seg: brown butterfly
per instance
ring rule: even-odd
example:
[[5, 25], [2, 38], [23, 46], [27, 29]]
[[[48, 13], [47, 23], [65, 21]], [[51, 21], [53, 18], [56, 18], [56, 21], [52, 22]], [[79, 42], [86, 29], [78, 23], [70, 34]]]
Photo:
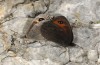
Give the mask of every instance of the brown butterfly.
[[[68, 46], [73, 46], [76, 44], [72, 43], [73, 39], [73, 34], [72, 29], [67, 19], [65, 18], [67, 17], [61, 16], [57, 16], [53, 17], [53, 18], [49, 20], [45, 20], [44, 18], [39, 18], [38, 21], [39, 21], [38, 24], [35, 20], [33, 23], [30, 27], [27, 34], [29, 34], [30, 30], [30, 28], [31, 30], [33, 26], [33, 30], [35, 26], [33, 25], [39, 25], [37, 29], [38, 29], [39, 33], [40, 35], [41, 33], [41, 37], [42, 36], [46, 39], [50, 41], [56, 42], [58, 44], [65, 47]], [[34, 33], [35, 30], [34, 29], [32, 33]]]

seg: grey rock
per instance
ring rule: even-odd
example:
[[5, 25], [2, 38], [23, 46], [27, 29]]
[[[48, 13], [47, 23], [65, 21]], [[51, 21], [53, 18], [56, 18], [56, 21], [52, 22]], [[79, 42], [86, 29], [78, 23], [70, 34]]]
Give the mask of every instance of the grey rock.
[[33, 16], [34, 18], [34, 14], [32, 16], [32, 13], [34, 13], [34, 7], [33, 8], [32, 3], [28, 3], [30, 4], [22, 4], [18, 6], [17, 7], [14, 12], [14, 14], [13, 12], [14, 17], [24, 17]]
[[[0, 0], [0, 65], [41, 65], [95, 65], [100, 64], [100, 43], [100, 28], [99, 30], [100, 25], [98, 27], [98, 28], [94, 26], [93, 25], [100, 24], [100, 4], [100, 0]], [[64, 48], [60, 46], [53, 42], [45, 40], [46, 39], [41, 40], [29, 39], [25, 38], [21, 38], [22, 35], [23, 37], [26, 33], [29, 27], [32, 23], [32, 21], [37, 19], [38, 17], [39, 19], [38, 15], [44, 14], [44, 15], [46, 14], [49, 16], [57, 14], [55, 13], [60, 14], [66, 17], [71, 25], [73, 25], [73, 29], [74, 39], [73, 43], [77, 44], [76, 45], [75, 47], [70, 47]], [[45, 16], [41, 16], [43, 17]]]
[[4, 51], [3, 42], [3, 40], [0, 40], [0, 54]]
[[[70, 61], [73, 62], [83, 62], [85, 58], [84, 57], [85, 53], [83, 49], [79, 47], [74, 47], [76, 48], [71, 48], [69, 49]], [[85, 61], [86, 61], [86, 60], [85, 59]]]
[[[39, 60], [40, 60], [47, 59], [45, 58], [52, 60], [50, 61], [58, 62], [64, 64], [68, 62], [69, 60], [68, 48], [67, 50], [64, 48], [55, 47], [49, 46], [44, 46], [38, 47], [36, 48], [35, 46], [35, 48], [31, 46], [28, 48], [27, 48], [26, 52], [23, 56], [23, 58], [25, 58], [27, 60], [34, 60], [32, 59], [36, 60], [34, 59]], [[34, 42], [34, 44], [35, 44], [35, 43]], [[35, 52], [35, 53], [34, 54], [34, 52]]]
[[6, 15], [9, 15], [12, 11], [14, 6], [16, 6], [16, 5], [24, 2], [24, 0], [16, 0], [18, 1], [12, 0], [5, 0], [5, 5], [6, 9], [5, 9], [6, 11]]
[[36, 13], [42, 13], [46, 11], [47, 9], [47, 8], [44, 2], [42, 1], [37, 1], [33, 3], [34, 5], [34, 9]]
[[1, 64], [3, 65], [29, 65], [29, 63], [22, 58], [20, 57], [7, 57], [9, 58], [5, 58], [2, 62], [5, 62], [3, 63]]
[[89, 50], [88, 53], [88, 59], [92, 61], [97, 61], [98, 59], [98, 54], [96, 50]]
[[69, 63], [65, 65], [89, 65], [86, 63], [81, 63], [69, 62]]

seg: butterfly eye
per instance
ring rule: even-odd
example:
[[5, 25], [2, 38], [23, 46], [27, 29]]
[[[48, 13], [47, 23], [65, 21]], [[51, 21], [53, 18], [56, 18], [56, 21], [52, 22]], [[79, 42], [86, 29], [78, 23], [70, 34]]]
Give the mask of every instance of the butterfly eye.
[[58, 21], [59, 24], [63, 24], [63, 21]]
[[46, 19], [42, 18], [39, 18], [38, 22], [39, 21], [42, 21]]

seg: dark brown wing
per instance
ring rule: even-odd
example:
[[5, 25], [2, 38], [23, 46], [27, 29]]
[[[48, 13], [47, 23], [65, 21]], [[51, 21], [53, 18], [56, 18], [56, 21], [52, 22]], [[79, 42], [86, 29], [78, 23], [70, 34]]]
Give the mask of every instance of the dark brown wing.
[[60, 27], [54, 24], [50, 21], [47, 22], [43, 23], [43, 26], [42, 24], [40, 31], [41, 29], [41, 32], [42, 36], [48, 40], [55, 42], [61, 45], [66, 47], [67, 46], [68, 46], [72, 43], [73, 37], [72, 31], [69, 35], [69, 31], [68, 33], [62, 32], [64, 31], [60, 28], [58, 28]]

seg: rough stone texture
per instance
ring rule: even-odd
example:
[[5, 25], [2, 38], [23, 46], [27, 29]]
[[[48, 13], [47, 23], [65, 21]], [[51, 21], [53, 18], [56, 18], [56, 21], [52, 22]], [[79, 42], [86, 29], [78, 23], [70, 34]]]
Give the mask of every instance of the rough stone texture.
[[[0, 65], [99, 65], [100, 63], [100, 22], [100, 0], [0, 0]], [[42, 17], [46, 18], [45, 17], [45, 13], [48, 16], [57, 14], [61, 14], [66, 17], [69, 21], [73, 28], [74, 37], [74, 41], [73, 42], [78, 45], [74, 47], [68, 47], [64, 48], [57, 45], [53, 42], [45, 40], [40, 40], [36, 41], [35, 39], [24, 39], [23, 37], [27, 30], [31, 24], [33, 20], [37, 20], [37, 18]], [[40, 16], [41, 15], [43, 16]]]
[[97, 61], [98, 57], [98, 54], [96, 50], [89, 50], [88, 53], [88, 59], [93, 61]]
[[84, 58], [85, 52], [82, 50], [84, 49], [78, 48], [71, 48], [69, 52], [70, 57], [70, 61], [73, 62], [82, 62], [86, 59]]
[[[28, 47], [24, 55], [25, 59], [28, 60], [36, 59], [37, 60], [42, 60], [48, 58], [52, 60], [53, 61], [61, 63], [65, 63], [69, 61], [69, 57], [68, 50], [67, 50], [63, 48], [59, 48], [50, 46], [45, 46], [38, 48], [34, 47], [31, 45], [32, 46]], [[47, 48], [48, 48], [48, 49], [47, 50]], [[34, 54], [34, 52], [35, 52], [35, 53]]]

